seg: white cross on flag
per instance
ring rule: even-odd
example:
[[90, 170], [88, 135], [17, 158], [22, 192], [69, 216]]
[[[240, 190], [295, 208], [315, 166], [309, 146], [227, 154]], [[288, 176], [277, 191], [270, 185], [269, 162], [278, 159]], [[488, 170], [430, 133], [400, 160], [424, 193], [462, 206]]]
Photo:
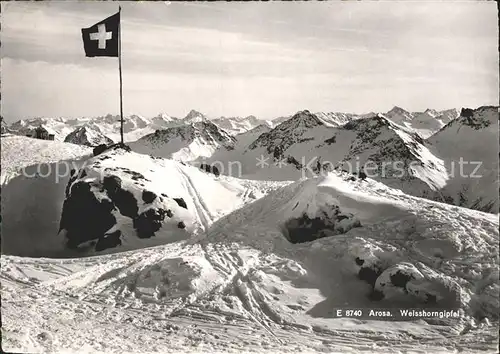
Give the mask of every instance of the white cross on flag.
[[120, 12], [119, 12], [88, 28], [82, 28], [82, 35], [86, 57], [95, 57], [99, 56], [106, 57], [118, 57], [119, 51], [119, 37], [118, 39], [120, 24]]

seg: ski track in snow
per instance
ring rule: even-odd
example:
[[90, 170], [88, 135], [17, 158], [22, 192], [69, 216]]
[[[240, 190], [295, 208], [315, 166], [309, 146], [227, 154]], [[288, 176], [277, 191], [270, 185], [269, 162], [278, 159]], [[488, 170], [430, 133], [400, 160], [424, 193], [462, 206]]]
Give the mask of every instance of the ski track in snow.
[[[271, 311], [266, 313], [265, 305], [248, 276], [256, 260], [246, 262], [233, 250], [222, 245], [205, 247], [205, 254], [213, 266], [219, 268], [218, 273], [226, 275], [225, 281], [215, 288], [212, 296], [223, 295], [234, 290], [244, 307], [238, 313], [216, 310], [203, 303], [176, 301], [162, 303], [146, 302], [123, 299], [119, 293], [109, 294], [82, 288], [78, 292], [60, 285], [77, 282], [79, 277], [58, 274], [56, 280], [37, 283], [21, 277], [17, 280], [15, 289], [10, 289], [11, 284], [4, 279], [5, 269], [10, 270], [12, 260], [2, 259], [2, 306], [9, 309], [3, 312], [4, 349], [13, 348], [29, 352], [60, 350], [79, 352], [106, 351], [113, 347], [115, 352], [204, 352], [208, 351], [303, 352], [310, 350], [352, 352], [362, 351], [379, 352], [409, 352], [418, 353], [459, 351], [462, 345], [465, 352], [473, 352], [475, 344], [478, 349], [493, 346], [497, 338], [494, 329], [484, 327], [464, 333], [463, 326], [417, 335], [404, 331], [391, 333], [378, 330], [355, 330], [343, 327], [341, 322], [350, 322], [349, 327], [366, 321], [354, 320], [339, 320], [339, 328], [333, 330], [316, 326], [309, 327], [295, 323], [277, 322]], [[169, 254], [148, 250], [144, 254], [127, 257], [113, 255], [101, 260], [97, 266], [103, 271], [98, 277], [104, 280], [112, 279], [115, 272], [124, 268], [136, 266], [142, 269], [159, 261]], [[17, 261], [29, 269], [43, 268], [49, 274], [56, 270], [55, 262], [64, 269], [81, 260], [50, 261], [26, 259]], [[167, 253], [192, 253], [179, 245]], [[74, 275], [84, 276], [89, 271], [84, 269]], [[19, 329], [14, 323], [23, 323]]]
[[188, 175], [184, 171], [180, 166], [176, 166], [179, 172], [183, 179], [183, 183], [185, 187], [189, 192], [191, 197], [193, 198], [193, 202], [196, 209], [199, 220], [202, 222], [204, 230], [208, 229], [208, 228], [213, 222], [213, 217], [210, 213], [209, 209], [204, 202], [202, 198], [194, 186], [192, 181]]

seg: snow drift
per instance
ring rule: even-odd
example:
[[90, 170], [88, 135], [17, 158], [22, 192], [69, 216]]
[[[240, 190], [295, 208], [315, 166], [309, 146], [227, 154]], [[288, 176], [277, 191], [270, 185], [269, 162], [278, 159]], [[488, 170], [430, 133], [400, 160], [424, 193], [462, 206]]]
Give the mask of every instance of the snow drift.
[[[493, 215], [447, 205], [409, 196], [375, 181], [356, 181], [334, 174], [325, 177], [296, 182], [273, 193], [221, 219], [209, 229], [205, 242], [211, 243], [232, 241], [265, 252], [269, 252], [298, 262], [307, 274], [307, 280], [321, 278], [321, 285], [328, 282], [340, 285], [321, 289], [331, 308], [348, 307], [459, 309], [469, 316], [479, 318], [497, 318], [498, 300], [492, 300], [490, 292], [499, 292], [500, 286], [493, 274], [498, 274], [498, 219]], [[303, 236], [302, 243], [291, 246], [289, 233], [299, 229]], [[303, 220], [305, 215], [309, 219], [319, 219], [324, 227], [321, 233], [312, 221], [307, 225], [289, 221]], [[356, 296], [348, 290], [355, 278], [360, 281]], [[267, 304], [272, 307], [273, 299]]]

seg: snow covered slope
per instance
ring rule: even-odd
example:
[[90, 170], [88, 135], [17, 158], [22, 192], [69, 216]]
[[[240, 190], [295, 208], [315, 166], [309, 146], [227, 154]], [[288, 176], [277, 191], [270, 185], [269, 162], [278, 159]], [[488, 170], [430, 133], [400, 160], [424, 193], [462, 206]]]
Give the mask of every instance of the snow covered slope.
[[[3, 253], [27, 256], [80, 256], [98, 253], [116, 252], [167, 243], [186, 238], [205, 229], [221, 216], [263, 195], [280, 184], [273, 183], [255, 183], [215, 177], [191, 166], [185, 166], [171, 160], [165, 160], [122, 150], [111, 150], [90, 159], [67, 162], [59, 161], [49, 166], [48, 172], [38, 177], [34, 173], [15, 177], [2, 187]], [[64, 145], [79, 147], [71, 144]]]
[[220, 148], [228, 150], [233, 148], [235, 141], [233, 137], [210, 121], [206, 120], [195, 123], [186, 124], [156, 131], [143, 137], [136, 141], [129, 144], [132, 149], [138, 153], [147, 154], [158, 157], [171, 158], [181, 161], [190, 161], [201, 157], [210, 157], [216, 149]]
[[83, 126], [76, 129], [65, 137], [64, 142], [93, 147], [103, 144], [108, 145], [115, 143], [111, 139], [107, 137], [98, 130], [87, 126]]
[[438, 157], [443, 160], [450, 179], [441, 191], [443, 197], [455, 204], [484, 211], [498, 213], [499, 169], [498, 162], [499, 114], [498, 107], [485, 106], [475, 109], [464, 108], [458, 118], [450, 122], [437, 133], [428, 139], [429, 149]]
[[[498, 346], [499, 280], [498, 218], [492, 215], [408, 196], [375, 181], [349, 181], [347, 174], [331, 174], [326, 177], [299, 181], [284, 187], [220, 219], [198, 237], [148, 249], [89, 258], [60, 260], [2, 257], [2, 348], [10, 352], [30, 351], [215, 352], [281, 352], [285, 350], [300, 352], [405, 352], [428, 353], [496, 351]], [[405, 309], [436, 311], [423, 319], [400, 314]], [[291, 243], [306, 234], [313, 236], [309, 242]], [[346, 309], [357, 310], [347, 317]]]
[[[57, 171], [51, 171], [52, 164], [62, 161], [66, 161], [79, 160], [91, 156], [93, 150], [88, 147], [54, 141], [49, 141], [14, 135], [9, 135], [1, 137], [1, 185], [6, 184], [9, 180], [18, 176], [24, 172], [28, 175], [36, 173], [43, 175], [47, 173], [52, 173]], [[63, 166], [61, 166], [61, 173], [64, 173]]]

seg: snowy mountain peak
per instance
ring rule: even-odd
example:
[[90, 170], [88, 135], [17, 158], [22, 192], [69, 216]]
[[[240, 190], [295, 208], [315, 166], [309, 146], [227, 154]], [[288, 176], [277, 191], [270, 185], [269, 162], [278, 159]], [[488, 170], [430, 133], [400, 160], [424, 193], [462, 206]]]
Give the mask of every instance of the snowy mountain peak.
[[425, 110], [424, 113], [429, 115], [430, 116], [435, 118], [435, 117], [439, 116], [439, 112], [433, 109], [428, 108], [428, 109]]
[[[462, 108], [458, 117], [450, 121], [439, 130], [434, 136], [438, 136], [441, 132], [454, 130], [464, 126], [478, 130], [489, 127], [493, 125], [498, 125], [499, 119], [499, 107], [495, 106], [483, 106], [476, 109], [466, 108]], [[444, 113], [453, 114], [452, 110], [441, 112]]]
[[388, 113], [390, 112], [400, 114], [409, 113], [409, 112], [402, 108], [398, 106], [394, 106]]
[[312, 113], [308, 110], [304, 110], [298, 112], [294, 115], [287, 121], [281, 124], [289, 123], [288, 124], [289, 126], [293, 126], [297, 127], [302, 126], [306, 128], [308, 128], [324, 124], [316, 115]]
[[162, 112], [160, 113], [153, 118], [158, 118], [166, 120], [169, 120], [174, 119], [174, 118], [165, 113]]
[[499, 116], [499, 107], [491, 106], [483, 106], [476, 109], [466, 108], [462, 108], [460, 115], [457, 120], [460, 124], [464, 125], [469, 126], [477, 130], [490, 126], [492, 124], [498, 124]]
[[259, 136], [248, 148], [252, 150], [261, 147], [265, 147], [269, 153], [274, 150], [276, 146], [280, 146], [284, 151], [290, 146], [296, 143], [309, 139], [304, 136], [304, 134], [313, 128], [325, 125], [318, 117], [307, 110], [298, 112], [289, 119], [278, 125], [270, 131]]
[[395, 105], [392, 109], [385, 114], [389, 119], [396, 123], [398, 123], [412, 120], [413, 116], [412, 113], [409, 112]]
[[113, 143], [113, 140], [109, 138], [104, 135], [97, 129], [86, 126], [82, 126], [74, 130], [74, 131], [67, 135], [63, 142], [65, 142], [92, 147], [104, 144], [108, 145]]
[[158, 130], [151, 134], [149, 134], [130, 144], [131, 148], [137, 152], [150, 155], [175, 159], [183, 161], [190, 161], [202, 157], [210, 157], [216, 149], [223, 148], [228, 150], [233, 149], [235, 142], [235, 138], [209, 120], [187, 124], [174, 126], [166, 129]]
[[455, 119], [459, 116], [459, 111], [455, 108], [451, 108], [453, 109], [444, 110], [440, 112], [439, 113], [439, 117], [436, 118], [439, 119], [445, 123], [445, 124]]
[[152, 118], [151, 117], [151, 121], [152, 125], [158, 126], [163, 128], [169, 126], [173, 123], [177, 122], [179, 118], [172, 117], [169, 115], [165, 113], [159, 113], [159, 114]]
[[193, 122], [198, 122], [203, 121], [208, 119], [201, 113], [200, 112], [193, 109], [193, 110], [190, 111], [183, 120], [186, 122], [190, 123]]

